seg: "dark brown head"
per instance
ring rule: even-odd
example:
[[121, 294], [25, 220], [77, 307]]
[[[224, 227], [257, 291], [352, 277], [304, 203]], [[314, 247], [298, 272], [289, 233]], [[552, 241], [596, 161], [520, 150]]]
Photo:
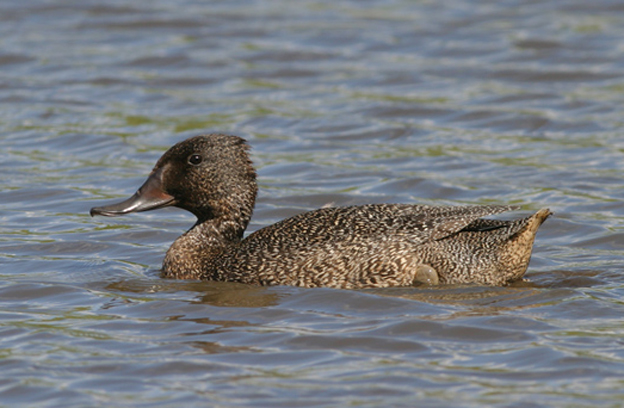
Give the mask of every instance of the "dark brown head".
[[174, 145], [159, 159], [147, 180], [131, 198], [119, 203], [90, 209], [91, 215], [117, 216], [135, 212], [145, 211], [170, 206], [175, 206], [189, 211], [197, 216], [199, 223], [214, 218], [239, 221], [244, 230], [251, 217], [257, 192], [256, 174], [248, 155], [248, 147], [244, 139], [234, 136], [219, 134], [211, 134], [193, 137]]

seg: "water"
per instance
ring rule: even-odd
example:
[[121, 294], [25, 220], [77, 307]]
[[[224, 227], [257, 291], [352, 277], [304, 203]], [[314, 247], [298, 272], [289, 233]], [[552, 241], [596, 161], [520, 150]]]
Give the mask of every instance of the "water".
[[[618, 407], [624, 398], [624, 204], [624, 48], [624, 7], [620, 1], [364, 1], [153, 1], [149, 3], [34, 1], [2, 1], [0, 8], [0, 406], [77, 407], [283, 407], [302, 406], [483, 407]], [[541, 227], [526, 281], [503, 288], [468, 286], [351, 291], [281, 287], [263, 288], [224, 283], [168, 281], [158, 278], [161, 259], [171, 242], [194, 222], [189, 214], [173, 209], [113, 219], [88, 217], [89, 208], [134, 193], [165, 148], [189, 136], [214, 130], [248, 138], [262, 189], [250, 231], [324, 204], [344, 205], [383, 202], [443, 204], [518, 204], [525, 215], [547, 205], [556, 214]]]

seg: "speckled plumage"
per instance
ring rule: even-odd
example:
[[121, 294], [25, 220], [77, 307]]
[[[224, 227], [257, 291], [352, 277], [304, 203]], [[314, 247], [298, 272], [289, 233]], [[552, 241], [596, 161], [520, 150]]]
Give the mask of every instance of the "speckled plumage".
[[112, 216], [173, 205], [188, 210], [198, 217], [197, 223], [173, 243], [163, 262], [162, 276], [168, 278], [231, 281], [263, 285], [292, 285], [310, 287], [356, 288], [402, 286], [424, 283], [435, 284], [476, 284], [502, 285], [522, 278], [527, 268], [536, 231], [551, 212], [546, 208], [528, 217], [512, 221], [490, 220], [481, 218], [515, 209], [509, 206], [435, 206], [396, 204], [380, 204], [345, 207], [330, 207], [300, 214], [254, 232], [243, 240], [243, 234], [251, 217], [257, 191], [255, 172], [247, 153], [248, 148], [244, 140], [235, 136], [214, 134], [194, 137], [175, 145], [160, 158], [148, 180], [133, 197], [119, 204], [92, 209], [90, 213]]

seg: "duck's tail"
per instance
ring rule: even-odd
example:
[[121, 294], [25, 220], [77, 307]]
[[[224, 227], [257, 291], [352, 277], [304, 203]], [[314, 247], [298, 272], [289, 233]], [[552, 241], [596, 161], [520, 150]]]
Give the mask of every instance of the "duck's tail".
[[[534, 236], [538, 229], [542, 224], [549, 216], [553, 214], [548, 208], [543, 208], [535, 213], [530, 217], [525, 230], [530, 232]], [[521, 234], [524, 232], [520, 232]]]
[[515, 233], [507, 243], [506, 248], [503, 252], [501, 262], [506, 265], [511, 274], [507, 280], [510, 281], [520, 279], [525, 273], [529, 263], [537, 230], [548, 217], [553, 214], [547, 207], [538, 211], [534, 214], [524, 219], [524, 224], [520, 230]]

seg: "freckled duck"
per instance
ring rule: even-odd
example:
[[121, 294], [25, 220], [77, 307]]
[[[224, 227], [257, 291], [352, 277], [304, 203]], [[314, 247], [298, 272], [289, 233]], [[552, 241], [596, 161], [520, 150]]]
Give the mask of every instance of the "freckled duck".
[[546, 208], [526, 218], [507, 221], [480, 218], [516, 209], [509, 206], [496, 205], [474, 206], [443, 206], [384, 204], [326, 208], [300, 214], [259, 230], [242, 239], [252, 214], [257, 193], [256, 174], [248, 155], [248, 146], [244, 139], [234, 136], [213, 134], [192, 137], [171, 147], [158, 161], [147, 180], [132, 197], [120, 203], [91, 209], [91, 215], [115, 216], [173, 206], [188, 210], [198, 218], [195, 225], [175, 241], [167, 252], [162, 267], [162, 276], [166, 278], [229, 281], [263, 285], [292, 285], [308, 287], [360, 288], [402, 286], [424, 283], [433, 284], [477, 284], [502, 285], [522, 278], [528, 265], [537, 228], [552, 213]]

